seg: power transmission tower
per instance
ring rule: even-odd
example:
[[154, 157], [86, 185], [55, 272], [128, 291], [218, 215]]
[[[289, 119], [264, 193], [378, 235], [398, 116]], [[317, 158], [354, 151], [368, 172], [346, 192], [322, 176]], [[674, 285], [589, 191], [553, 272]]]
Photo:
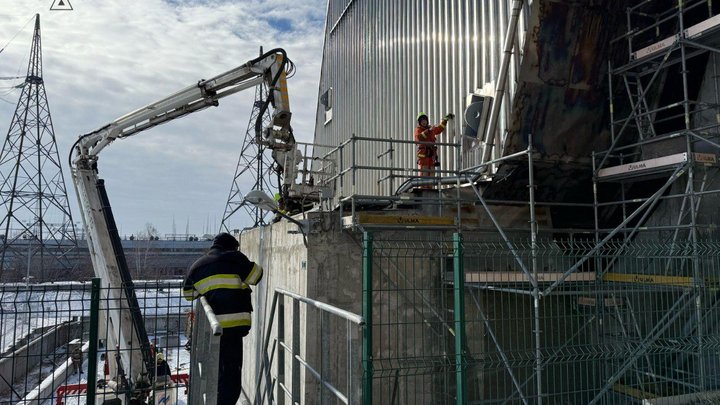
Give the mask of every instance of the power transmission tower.
[[42, 62], [39, 13], [35, 19], [34, 33], [26, 77], [0, 157], [0, 213], [3, 217], [0, 223], [0, 280], [5, 281], [2, 273], [8, 273], [5, 278], [18, 278], [22, 275], [29, 279], [33, 275], [38, 281], [54, 278], [58, 272], [72, 267], [68, 256], [77, 246], [75, 230], [71, 214], [42, 75]]
[[[278, 188], [270, 184], [273, 162], [269, 156], [265, 156], [265, 146], [257, 143], [255, 131], [255, 124], [260, 113], [263, 102], [268, 95], [268, 89], [264, 83], [257, 86], [253, 106], [239, 158], [234, 177], [221, 224], [221, 231], [228, 232], [235, 230], [229, 223], [230, 218], [242, 208], [249, 215], [255, 226], [267, 224], [267, 217], [269, 213], [243, 203], [244, 195], [242, 191], [259, 190], [267, 191]], [[263, 128], [267, 127], [271, 121], [271, 115], [268, 108], [262, 118]]]

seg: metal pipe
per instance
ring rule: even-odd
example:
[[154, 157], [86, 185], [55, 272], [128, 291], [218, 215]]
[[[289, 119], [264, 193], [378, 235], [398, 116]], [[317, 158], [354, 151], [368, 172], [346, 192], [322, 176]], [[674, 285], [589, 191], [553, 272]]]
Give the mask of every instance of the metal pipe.
[[[299, 353], [301, 345], [300, 338], [300, 326], [301, 322], [300, 309], [300, 302], [296, 300], [292, 300], [292, 329], [291, 333], [292, 337], [292, 348], [290, 351], [293, 355]], [[292, 393], [291, 400], [293, 404], [300, 403], [302, 380], [301, 382], [300, 368], [300, 364], [297, 357], [293, 356], [291, 360], [291, 387]]]
[[319, 301], [305, 297], [281, 288], [276, 288], [275, 292], [301, 302], [325, 312], [332, 314], [358, 325], [365, 325], [365, 317], [353, 313]]
[[204, 296], [200, 296], [200, 301], [207, 318], [210, 328], [214, 336], [222, 336], [222, 327], [216, 317], [212, 309]]
[[86, 400], [88, 405], [95, 405], [96, 398], [97, 368], [97, 360], [99, 321], [101, 278], [93, 278], [91, 282], [90, 315], [88, 360], [88, 376], [93, 376], [87, 379], [87, 393]]
[[532, 291], [528, 290], [517, 289], [502, 287], [497, 287], [489, 285], [481, 285], [472, 288], [482, 289], [490, 291], [503, 292], [516, 294], [532, 296]]
[[688, 133], [692, 136], [701, 140], [708, 143], [713, 146], [720, 149], [720, 144], [717, 143], [709, 140], [709, 139], [706, 138], [701, 136], [695, 132], [693, 131], [688, 131]]
[[520, 266], [522, 271], [526, 276], [533, 286], [533, 287], [537, 286], [537, 281], [529, 271], [525, 265], [514, 247], [500, 225], [497, 221], [494, 215], [490, 210], [488, 206], [485, 202], [480, 192], [479, 192], [474, 184], [471, 184], [471, 186], [485, 210], [491, 220], [505, 242], [508, 248], [512, 253], [515, 259]]
[[513, 46], [515, 42], [515, 37], [517, 33], [517, 25], [519, 17], [523, 4], [523, 0], [514, 0], [510, 22], [507, 29], [504, 45], [503, 56], [498, 77], [498, 82], [496, 86], [496, 91], [488, 124], [488, 128], [483, 138], [484, 147], [482, 161], [490, 160], [492, 149], [493, 138], [497, 129], [497, 125], [500, 109], [505, 91]]
[[[650, 198], [640, 198], [632, 199], [624, 201], [619, 201], [604, 203], [599, 203], [598, 205], [599, 207], [606, 206], [611, 206], [616, 205], [622, 203], [638, 203], [646, 201]], [[679, 198], [684, 198], [686, 194], [672, 194], [665, 196], [659, 197], [658, 200], [667, 200]], [[704, 191], [699, 191], [695, 193], [698, 196], [710, 195], [720, 193], [720, 190], [702, 190]]]
[[507, 160], [513, 159], [519, 157], [523, 157], [527, 154], [526, 149], [522, 151], [518, 152], [485, 162], [479, 164], [471, 167], [462, 169], [460, 172], [463, 173], [469, 173], [474, 172], [477, 174], [476, 170], [486, 166], [498, 163]]
[[419, 177], [410, 179], [399, 186], [397, 190], [395, 191], [395, 195], [405, 193], [414, 188], [425, 185], [432, 185], [436, 184], [441, 185], [448, 185], [457, 183], [458, 180], [466, 180], [468, 176], [464, 175], [458, 175], [460, 176], [455, 176], [427, 179], [429, 178]]
[[[563, 349], [567, 346], [589, 325], [597, 318], [593, 315], [571, 336], [565, 340], [563, 344], [554, 351], [545, 361], [545, 365], [549, 364], [553, 360], [561, 353]], [[520, 386], [522, 388], [526, 386], [535, 376], [533, 374], [526, 379]], [[514, 398], [515, 393], [513, 393], [500, 405], [504, 405], [510, 401]]]
[[455, 356], [456, 378], [456, 403], [459, 405], [465, 405], [466, 399], [467, 384], [465, 371], [466, 371], [464, 356], [466, 351], [465, 328], [465, 306], [464, 293], [465, 289], [464, 256], [464, 250], [462, 234], [456, 232], [453, 236], [454, 287], [453, 291], [455, 338]]
[[[609, 96], [609, 104], [610, 124], [611, 122], [610, 129], [611, 141], [614, 141], [615, 137], [615, 131], [613, 123], [614, 123], [614, 96], [612, 76], [613, 76], [612, 69], [612, 65], [610, 61], [608, 61], [608, 70]], [[593, 158], [595, 152], [593, 150]]]
[[400, 139], [393, 139], [377, 138], [358, 136], [354, 136], [350, 139], [354, 139], [356, 141], [368, 141], [374, 144], [381, 143], [391, 143], [389, 144], [397, 143], [401, 144], [424, 145], [449, 146], [454, 147], [458, 147], [461, 145], [459, 143], [451, 142], [439, 142], [419, 141]]
[[[648, 84], [645, 89], [650, 89], [653, 83], [659, 75], [659, 72], [663, 69], [665, 64], [669, 58], [673, 50], [672, 46], [665, 54], [664, 58], [656, 69]], [[616, 138], [612, 142], [609, 150], [613, 150], [615, 148], [617, 141], [621, 138], [631, 119], [637, 112], [636, 109], [638, 108], [633, 108], [628, 117], [623, 121], [625, 121], [618, 133]], [[598, 166], [600, 168], [604, 167], [605, 162], [608, 156], [605, 155]], [[645, 97], [646, 90], [639, 95], [640, 98]]]
[[599, 243], [599, 234], [598, 230], [599, 226], [598, 205], [598, 194], [597, 179], [596, 160], [595, 153], [593, 150], [592, 155], [592, 162], [593, 184], [593, 202], [594, 202], [593, 206], [595, 229], [595, 243]]
[[681, 297], [677, 299], [669, 310], [665, 314], [656, 324], [654, 328], [650, 331], [649, 336], [640, 343], [638, 348], [633, 355], [629, 357], [620, 369], [616, 371], [614, 375], [609, 378], [604, 387], [598, 393], [587, 405], [592, 405], [598, 402], [632, 365], [637, 359], [645, 354], [650, 349], [650, 344], [659, 338], [665, 330], [667, 330], [680, 315], [684, 309], [694, 299], [689, 299], [679, 308], [675, 309], [682, 302], [682, 298], [688, 295], [686, 291]]
[[[535, 208], [535, 192], [533, 160], [533, 150], [532, 133], [528, 134], [528, 144], [527, 153], [528, 159], [529, 205], [530, 211], [531, 243], [532, 269], [533, 278], [538, 281], [537, 266], [537, 226]], [[537, 403], [542, 405], [542, 361], [540, 319], [540, 291], [537, 281], [533, 287], [534, 332], [535, 342], [535, 359], [536, 365], [535, 369], [536, 377]]]
[[362, 391], [362, 399], [364, 405], [372, 405], [373, 401], [373, 390], [372, 386], [373, 380], [373, 347], [372, 343], [373, 339], [373, 318], [372, 314], [373, 278], [373, 234], [365, 232], [363, 235], [363, 296], [362, 300], [363, 312], [363, 316], [367, 321], [363, 328], [362, 357], [363, 374]]
[[686, 164], [679, 167], [661, 188], [639, 207], [625, 220], [602, 240], [599, 242], [574, 265], [569, 269], [557, 280], [542, 292], [542, 295], [547, 295], [564, 281], [569, 275], [573, 273], [586, 261], [593, 255], [622, 228], [649, 204], [649, 201], [656, 199], [684, 172], [688, 165]]
[[[294, 354], [294, 358], [319, 381], [321, 385], [331, 392], [335, 397], [343, 403], [348, 405], [348, 398], [343, 394], [336, 388], [331, 384], [323, 379], [320, 373], [311, 366], [298, 354]], [[321, 404], [323, 403], [322, 399], [323, 395], [321, 393]], [[323, 350], [320, 350], [321, 354], [323, 353]]]
[[[269, 332], [272, 328], [274, 321], [275, 314], [275, 310], [277, 306], [279, 294], [274, 292], [270, 313], [270, 317], [266, 326], [265, 339], [263, 346], [263, 353], [267, 353], [270, 343], [270, 332]], [[260, 392], [260, 388], [262, 380], [264, 374], [266, 378], [266, 387], [268, 386], [267, 382], [269, 379], [269, 371], [268, 369], [270, 365], [267, 360], [267, 356], [263, 356], [263, 360], [265, 360], [261, 366], [260, 372], [258, 374], [256, 386], [256, 402], [259, 398]]]
[[[702, 296], [699, 292], [704, 283], [700, 273], [700, 266], [698, 257], [696, 221], [696, 198], [694, 194], [694, 173], [695, 165], [691, 164], [688, 170], [688, 178], [690, 206], [690, 220], [691, 224], [690, 233], [690, 239], [692, 246], [693, 255], [692, 262], [692, 272], [694, 281], [693, 286], [696, 291], [696, 304], [695, 308], [698, 324], [696, 331], [698, 342], [697, 361], [699, 385], [703, 392], [705, 389], [705, 366], [703, 357], [703, 343]], [[688, 70], [686, 56], [686, 41], [681, 41], [680, 46], [682, 69], [683, 100], [689, 100], [688, 81]], [[679, 31], [683, 33], [685, 28], [684, 13], [684, 7], [683, 0], [678, 0], [678, 13]], [[691, 124], [690, 119], [690, 107], [687, 101], [684, 105], [685, 125], [686, 131], [690, 131]], [[686, 136], [686, 146], [690, 161], [694, 163], [693, 150], [692, 144], [690, 136]], [[699, 48], [709, 50], [713, 52], [720, 52], [719, 50], [710, 47], [698, 46]]]
[[496, 349], [500, 355], [506, 370], [510, 377], [515, 388], [515, 393], [511, 394], [514, 396], [516, 392], [520, 397], [522, 402], [527, 405], [528, 403], [527, 399], [522, 390], [523, 386], [520, 385], [513, 371], [508, 357], [500, 344], [488, 319], [484, 312], [480, 303], [476, 296], [474, 294], [470, 294], [472, 297], [482, 321], [490, 338], [491, 338]]

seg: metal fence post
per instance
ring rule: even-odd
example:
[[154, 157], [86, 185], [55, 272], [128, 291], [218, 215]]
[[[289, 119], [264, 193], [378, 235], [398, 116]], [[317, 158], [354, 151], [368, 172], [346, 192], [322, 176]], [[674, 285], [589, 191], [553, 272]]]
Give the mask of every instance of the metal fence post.
[[372, 274], [373, 238], [371, 233], [365, 232], [363, 235], [363, 315], [365, 322], [363, 333], [362, 353], [363, 375], [363, 404], [370, 405], [373, 403], [372, 381], [373, 377], [372, 350], [372, 295], [373, 291], [372, 280]]
[[[276, 292], [275, 296], [278, 301], [278, 314], [277, 333], [278, 349], [277, 353], [278, 359], [277, 363], [278, 371], [277, 381], [278, 385], [281, 389], [278, 389], [277, 402], [278, 405], [285, 405], [286, 395], [281, 388], [286, 386], [286, 376], [285, 371], [286, 367], [285, 360], [285, 350], [283, 346], [286, 342], [285, 335], [285, 311], [284, 304], [285, 296]], [[269, 379], [266, 379], [266, 385], [270, 384]]]
[[87, 394], [86, 401], [88, 405], [95, 405], [96, 397], [97, 363], [98, 335], [99, 323], [100, 284], [100, 278], [93, 278], [91, 282], [90, 322], [89, 329], [89, 340], [87, 386]]
[[291, 391], [292, 396], [291, 399], [293, 404], [301, 402], [300, 397], [301, 399], [301, 369], [298, 357], [300, 353], [300, 303], [298, 300], [293, 300], [292, 306], [293, 310], [292, 327], [292, 335], [291, 368], [292, 372]]
[[462, 234], [456, 232], [453, 236], [454, 256], [454, 312], [455, 334], [455, 354], [456, 376], [456, 404], [463, 405], [466, 403], [466, 382], [464, 360], [465, 349], [466, 345], [465, 340], [465, 324], [464, 297], [465, 281], [463, 257], [463, 247]]

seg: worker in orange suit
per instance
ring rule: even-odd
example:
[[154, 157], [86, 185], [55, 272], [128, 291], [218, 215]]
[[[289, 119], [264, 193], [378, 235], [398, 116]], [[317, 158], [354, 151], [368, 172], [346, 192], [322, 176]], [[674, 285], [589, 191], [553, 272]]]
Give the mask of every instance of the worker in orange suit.
[[440, 166], [436, 144], [437, 137], [445, 130], [448, 120], [454, 118], [454, 114], [446, 114], [438, 126], [430, 126], [428, 117], [426, 113], [420, 112], [417, 117], [417, 125], [414, 135], [415, 142], [429, 142], [417, 145], [417, 160], [421, 177], [435, 177], [435, 167]]

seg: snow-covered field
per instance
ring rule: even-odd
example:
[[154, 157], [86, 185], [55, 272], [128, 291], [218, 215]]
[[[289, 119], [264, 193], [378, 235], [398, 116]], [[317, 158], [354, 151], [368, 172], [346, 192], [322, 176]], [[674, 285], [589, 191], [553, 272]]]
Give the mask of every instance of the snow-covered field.
[[[190, 355], [188, 351], [183, 348], [187, 340], [183, 334], [180, 341], [182, 346], [178, 347], [167, 348], [163, 350], [166, 360], [170, 366], [172, 374], [188, 374], [190, 366]], [[176, 400], [173, 404], [167, 403], [167, 405], [187, 405], [187, 395], [185, 386], [179, 386], [175, 388], [176, 392]], [[86, 398], [84, 394], [68, 395], [63, 403], [66, 405], [86, 405]], [[67, 384], [71, 384], [86, 383], [85, 374], [77, 375], [69, 376]], [[103, 378], [101, 374], [103, 369], [103, 361], [98, 359], [98, 379]], [[47, 400], [41, 405], [55, 405], [55, 399]], [[83, 369], [87, 371], [87, 360], [83, 365]]]
[[[73, 283], [66, 285], [33, 285], [29, 286], [0, 284], [0, 354], [0, 358], [12, 357], [12, 346], [20, 346], [40, 335], [43, 328], [48, 328], [64, 322], [89, 316], [90, 310], [90, 289], [88, 284]], [[171, 319], [182, 317], [191, 309], [191, 304], [182, 298], [179, 282], [163, 282], [159, 284], [150, 283], [135, 290], [143, 316]], [[3, 376], [3, 378], [14, 380], [13, 388], [15, 392], [3, 393], [0, 397], [0, 405], [16, 403], [19, 395], [23, 395], [34, 388], [47, 376], [68, 358], [67, 347], [59, 343], [60, 347], [51, 352], [42, 353], [42, 362], [28, 371], [26, 376]], [[182, 329], [180, 332], [180, 346], [163, 348], [173, 374], [187, 373], [189, 368], [189, 354], [183, 347], [186, 341]], [[68, 376], [66, 384], [75, 384], [86, 381], [84, 374]], [[185, 388], [181, 387], [178, 391], [178, 405], [186, 405]], [[84, 403], [84, 397], [76, 396], [70, 398], [66, 403]], [[102, 378], [103, 363], [98, 363], [99, 378]], [[87, 339], [87, 324], [83, 330], [83, 338]], [[45, 403], [50, 405], [55, 403], [49, 398]], [[158, 335], [164, 334], [162, 330], [155, 330]], [[87, 359], [82, 367], [87, 370]], [[156, 336], [151, 336], [151, 341], [155, 341]], [[100, 325], [101, 330], [106, 325]]]

